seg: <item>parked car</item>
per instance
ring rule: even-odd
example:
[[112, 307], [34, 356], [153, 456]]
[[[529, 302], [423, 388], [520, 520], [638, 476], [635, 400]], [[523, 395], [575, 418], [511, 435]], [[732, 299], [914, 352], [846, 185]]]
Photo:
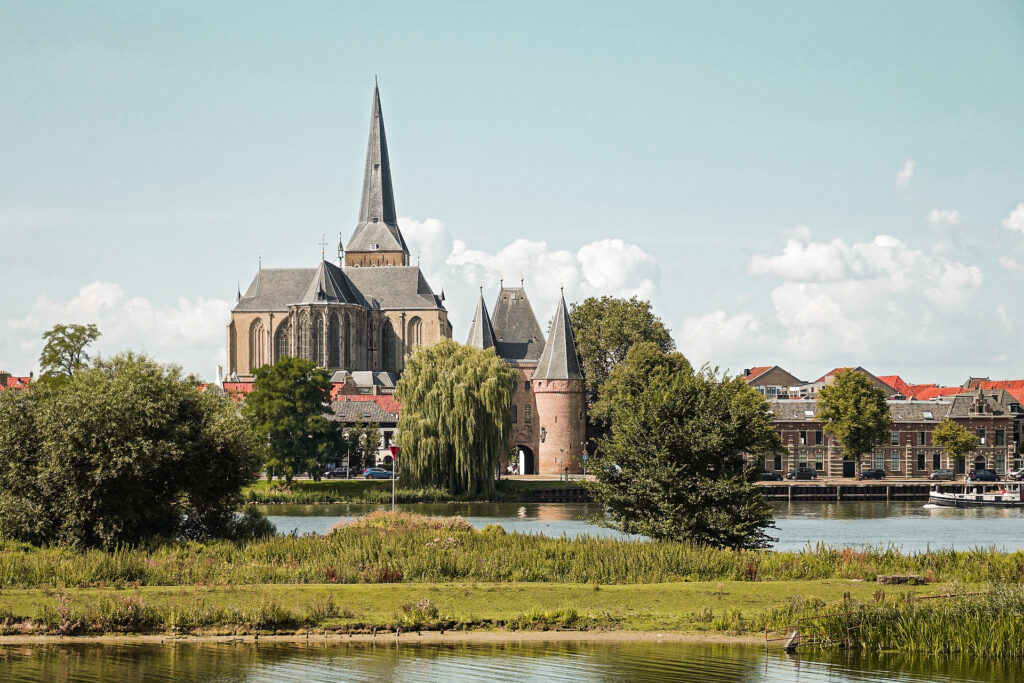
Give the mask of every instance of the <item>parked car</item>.
[[801, 467], [796, 470], [791, 471], [786, 474], [786, 478], [792, 480], [812, 480], [817, 478], [817, 474], [814, 469], [807, 467]]
[[780, 473], [767, 471], [765, 472], [759, 472], [759, 479], [762, 481], [783, 481], [783, 477]]
[[1010, 480], [1019, 481], [1024, 480], [1024, 468], [1020, 468], [1012, 471], [1007, 475]]
[[859, 477], [860, 480], [875, 479], [879, 480], [885, 478], [885, 473], [883, 469], [871, 469], [862, 471]]
[[994, 471], [988, 470], [973, 470], [968, 474], [970, 481], [998, 481], [998, 476]]
[[937, 469], [932, 472], [929, 476], [929, 480], [948, 480], [952, 481], [955, 477], [954, 471], [951, 469]]
[[368, 468], [363, 472], [363, 476], [367, 479], [391, 479], [395, 477], [391, 471], [381, 468]]

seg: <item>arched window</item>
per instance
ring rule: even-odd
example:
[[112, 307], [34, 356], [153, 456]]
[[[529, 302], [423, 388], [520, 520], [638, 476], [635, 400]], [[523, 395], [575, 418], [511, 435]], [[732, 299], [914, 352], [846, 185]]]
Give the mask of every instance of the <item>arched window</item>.
[[340, 330], [339, 317], [337, 312], [330, 312], [328, 319], [327, 337], [328, 349], [327, 366], [333, 368], [339, 367], [340, 363], [340, 348], [342, 341]]
[[352, 341], [353, 337], [352, 330], [352, 320], [350, 315], [347, 312], [344, 317], [344, 363], [345, 369], [352, 371]]
[[292, 355], [291, 350], [291, 340], [290, 336], [291, 328], [289, 322], [285, 321], [278, 328], [275, 334], [275, 344], [274, 353], [275, 361], [288, 356]]
[[262, 319], [257, 319], [250, 325], [249, 338], [249, 367], [251, 371], [261, 366], [266, 364], [266, 345], [267, 335]]
[[381, 325], [381, 357], [382, 361], [381, 365], [384, 370], [390, 370], [393, 351], [391, 344], [391, 327], [388, 321], [384, 320]]
[[299, 357], [307, 360], [311, 359], [311, 338], [310, 321], [308, 312], [304, 311], [300, 313], [298, 325], [298, 337]]
[[322, 312], [316, 311], [311, 318], [311, 354], [310, 359], [314, 361], [319, 366], [324, 366], [324, 339], [323, 335], [324, 329], [324, 317]]
[[422, 320], [418, 317], [413, 317], [408, 324], [407, 341], [408, 351], [413, 351], [423, 344], [422, 338], [423, 330]]

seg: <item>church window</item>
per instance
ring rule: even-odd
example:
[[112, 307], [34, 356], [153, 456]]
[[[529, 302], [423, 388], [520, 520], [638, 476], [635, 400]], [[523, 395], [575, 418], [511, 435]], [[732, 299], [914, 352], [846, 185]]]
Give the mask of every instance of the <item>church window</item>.
[[351, 317], [347, 312], [344, 317], [344, 363], [346, 369], [351, 370], [352, 368], [352, 322]]
[[275, 335], [275, 343], [274, 356], [276, 361], [291, 355], [290, 325], [287, 321], [280, 325]]
[[423, 326], [422, 321], [419, 317], [413, 317], [408, 324], [408, 336], [407, 338], [409, 350], [413, 350], [418, 347], [422, 346], [422, 330]]
[[342, 341], [340, 330], [339, 316], [336, 312], [329, 313], [327, 335], [328, 351], [327, 366], [333, 368], [339, 367], [340, 363], [340, 349]]
[[250, 328], [249, 341], [249, 366], [251, 371], [267, 363], [266, 354], [266, 346], [267, 336], [265, 328], [261, 319], [257, 319], [252, 324]]
[[308, 313], [304, 311], [300, 314], [298, 326], [298, 333], [299, 357], [307, 360], [311, 359], [311, 340], [310, 321]]
[[312, 317], [311, 334], [311, 354], [310, 359], [314, 361], [319, 366], [323, 366], [325, 361], [323, 332], [324, 334], [324, 320], [322, 312], [315, 312]]

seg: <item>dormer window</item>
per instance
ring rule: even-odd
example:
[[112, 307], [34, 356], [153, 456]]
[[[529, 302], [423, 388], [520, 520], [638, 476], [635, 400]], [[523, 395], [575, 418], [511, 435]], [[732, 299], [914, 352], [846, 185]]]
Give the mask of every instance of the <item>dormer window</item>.
[[375, 163], [374, 166], [374, 170], [379, 170], [380, 166], [379, 164]]
[[376, 250], [379, 248], [379, 244], [377, 243], [372, 243], [370, 246], [371, 250]]
[[372, 220], [373, 223], [377, 223], [379, 220], [379, 218], [377, 217], [373, 217]]

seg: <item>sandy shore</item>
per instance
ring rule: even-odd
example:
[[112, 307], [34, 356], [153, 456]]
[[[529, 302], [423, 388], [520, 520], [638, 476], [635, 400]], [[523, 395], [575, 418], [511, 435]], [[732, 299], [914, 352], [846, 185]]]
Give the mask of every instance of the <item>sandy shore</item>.
[[85, 644], [107, 644], [240, 643], [307, 643], [330, 644], [355, 643], [400, 644], [574, 642], [679, 642], [733, 644], [764, 644], [763, 636], [757, 635], [744, 636], [713, 633], [690, 632], [596, 631], [483, 631], [439, 631], [405, 632], [397, 635], [393, 632], [346, 634], [300, 633], [281, 635], [261, 635], [257, 638], [252, 635], [112, 635], [90, 636], [18, 635], [0, 636], [0, 645]]

